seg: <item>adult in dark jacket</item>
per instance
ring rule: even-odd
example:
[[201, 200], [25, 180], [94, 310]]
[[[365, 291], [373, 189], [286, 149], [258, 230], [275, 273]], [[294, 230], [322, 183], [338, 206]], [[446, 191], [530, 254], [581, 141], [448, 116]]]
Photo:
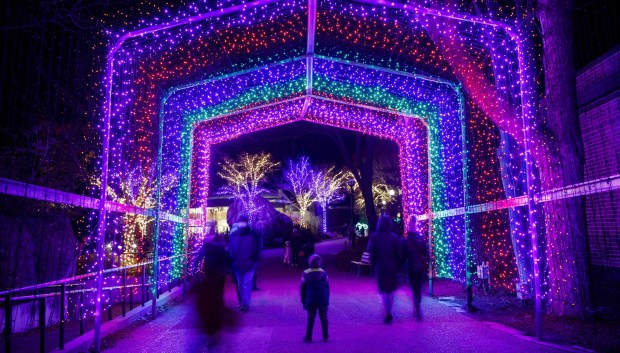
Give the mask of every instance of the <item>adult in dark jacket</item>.
[[401, 243], [396, 235], [392, 231], [392, 221], [390, 216], [386, 215], [381, 215], [377, 223], [377, 231], [370, 236], [367, 251], [370, 255], [373, 266], [376, 271], [379, 290], [382, 298], [386, 316], [384, 322], [389, 325], [392, 321], [393, 292], [397, 289], [397, 275], [400, 266], [402, 255]]
[[230, 272], [230, 256], [227, 250], [225, 241], [217, 235], [213, 234], [208, 234], [205, 238], [204, 242], [197, 254], [194, 260], [193, 267], [198, 270], [198, 264], [203, 263], [203, 279], [197, 286], [199, 295], [197, 297], [197, 305], [199, 316], [205, 325], [208, 332], [215, 332], [220, 327], [221, 321], [221, 312], [224, 307], [224, 287], [226, 274]]
[[194, 268], [197, 268], [200, 262], [203, 262], [203, 267], [204, 279], [210, 289], [211, 287], [218, 307], [223, 305], [224, 286], [226, 274], [230, 272], [231, 260], [229, 253], [226, 248], [226, 244], [222, 237], [214, 234], [209, 234], [206, 237], [194, 260]]
[[304, 271], [302, 275], [300, 291], [302, 304], [307, 313], [307, 323], [306, 334], [304, 337], [304, 342], [311, 342], [315, 318], [318, 311], [321, 323], [323, 340], [328, 341], [328, 324], [327, 313], [329, 302], [330, 293], [329, 286], [328, 277], [325, 271], [320, 267], [321, 263], [321, 259], [319, 255], [313, 254], [308, 261], [310, 268]]
[[248, 217], [244, 214], [239, 214], [237, 221], [238, 227], [231, 234], [229, 247], [231, 256], [233, 263], [233, 269], [235, 273], [240, 297], [240, 311], [246, 311], [249, 309], [252, 289], [252, 280], [258, 261], [260, 250], [260, 235], [251, 229], [248, 224]]
[[414, 315], [418, 320], [422, 320], [421, 301], [421, 289], [423, 280], [425, 275], [428, 270], [428, 249], [423, 237], [417, 230], [417, 218], [412, 216], [408, 226], [407, 238], [403, 242], [403, 253], [406, 263], [409, 280], [410, 285], [412, 289], [414, 305], [415, 310]]

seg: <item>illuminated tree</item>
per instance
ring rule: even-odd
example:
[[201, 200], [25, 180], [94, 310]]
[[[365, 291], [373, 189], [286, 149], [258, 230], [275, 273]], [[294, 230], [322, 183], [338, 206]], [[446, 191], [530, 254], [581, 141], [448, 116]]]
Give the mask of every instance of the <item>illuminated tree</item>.
[[302, 156], [295, 160], [289, 160], [287, 168], [284, 172], [284, 177], [288, 184], [289, 190], [294, 195], [297, 206], [300, 212], [300, 222], [301, 226], [305, 226], [305, 214], [308, 208], [316, 201], [317, 201], [313, 183], [313, 179], [315, 172], [310, 165], [309, 158], [305, 156]]
[[[375, 208], [379, 208], [393, 201], [395, 196], [396, 188], [388, 185], [382, 182], [375, 181], [372, 186], [373, 204]], [[357, 208], [361, 209], [365, 209], [365, 201], [357, 187], [354, 187], [355, 197], [355, 201]]]
[[327, 232], [327, 205], [334, 200], [340, 195], [340, 191], [347, 179], [347, 174], [341, 171], [335, 173], [334, 171], [335, 167], [333, 167], [320, 169], [313, 174], [313, 187], [317, 202], [321, 205], [322, 211], [322, 229], [324, 233]]
[[240, 199], [245, 208], [248, 213], [249, 222], [252, 223], [252, 216], [258, 209], [255, 204], [255, 198], [261, 193], [267, 190], [263, 187], [268, 175], [279, 167], [279, 162], [273, 161], [272, 157], [269, 153], [249, 154], [244, 152], [235, 160], [225, 157], [224, 162], [220, 163], [220, 172], [217, 174], [224, 179], [228, 184], [222, 190], [230, 193], [236, 198]]
[[[107, 188], [109, 197], [112, 201], [145, 209], [154, 209], [156, 205], [156, 195], [157, 185], [155, 165], [138, 163], [132, 167], [128, 167], [115, 176], [116, 183], [108, 183]], [[123, 230], [121, 252], [121, 266], [131, 265], [137, 262], [140, 254], [144, 254], [146, 245], [150, 240], [147, 235], [149, 224], [154, 223], [154, 218], [146, 215], [125, 213], [123, 217]], [[176, 174], [163, 171], [162, 175], [161, 188], [163, 194], [178, 185], [178, 178]], [[100, 180], [96, 179], [92, 181], [96, 186], [100, 186]], [[111, 250], [116, 251], [110, 243]]]

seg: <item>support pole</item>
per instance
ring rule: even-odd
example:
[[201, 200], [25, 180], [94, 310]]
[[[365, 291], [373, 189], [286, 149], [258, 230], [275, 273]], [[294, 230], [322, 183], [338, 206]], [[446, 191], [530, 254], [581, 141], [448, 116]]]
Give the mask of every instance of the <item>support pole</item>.
[[163, 134], [165, 113], [164, 109], [166, 104], [161, 105], [159, 117], [159, 124], [157, 166], [156, 191], [155, 224], [153, 244], [154, 242], [153, 267], [153, 277], [152, 300], [152, 308], [151, 312], [153, 320], [156, 316], [156, 303], [158, 296], [159, 270], [159, 247], [160, 225], [161, 197], [162, 166], [163, 142]]
[[104, 106], [102, 154], [102, 171], [100, 188], [99, 211], [96, 254], [97, 258], [97, 286], [95, 303], [94, 324], [94, 353], [100, 352], [102, 317], [102, 303], [104, 274], [105, 252], [106, 209], [105, 207], [107, 196], [107, 192], [110, 137], [110, 124], [111, 116], [114, 55], [123, 43], [120, 41], [108, 52], [107, 59], [107, 64], [104, 84], [106, 91]]
[[432, 169], [431, 146], [431, 137], [430, 128], [428, 122], [424, 125], [426, 125], [427, 135], [427, 147], [428, 169], [428, 230], [428, 256], [429, 254], [428, 263], [429, 291], [429, 296], [433, 297], [433, 273], [434, 275], [433, 266], [434, 265], [433, 258], [434, 249], [433, 236], [433, 208], [432, 190], [433, 186], [432, 181]]
[[467, 292], [467, 310], [470, 311], [474, 310], [473, 303], [473, 294], [471, 278], [471, 266], [470, 262], [471, 252], [471, 245], [468, 227], [468, 210], [467, 210], [469, 194], [468, 177], [468, 169], [467, 162], [468, 158], [467, 139], [467, 133], [465, 121], [465, 103], [463, 94], [459, 86], [454, 87], [454, 88], [458, 96], [459, 108], [459, 116], [461, 127], [462, 161], [463, 185], [464, 232], [465, 248], [465, 272]]
[[535, 108], [532, 104], [534, 93], [531, 88], [532, 77], [527, 74], [526, 65], [526, 49], [519, 35], [512, 36], [517, 45], [519, 72], [519, 78], [521, 97], [521, 109], [524, 133], [524, 141], [523, 141], [525, 156], [528, 211], [528, 226], [531, 239], [531, 246], [533, 261], [534, 289], [535, 297], [535, 314], [536, 336], [539, 341], [543, 341], [542, 322], [542, 307], [541, 284], [539, 264], [540, 260], [539, 256], [535, 209], [536, 205], [535, 197], [536, 193], [533, 177], [532, 157], [530, 139], [530, 133], [532, 128], [531, 120], [535, 113]]
[[316, 22], [316, 17], [317, 5], [316, 0], [308, 0], [308, 12], [307, 35], [307, 52], [306, 50], [307, 58], [307, 71], [306, 94], [311, 95], [313, 91], [313, 75], [314, 53], [315, 42]]
[[[191, 130], [190, 139], [190, 149], [189, 153], [190, 159], [188, 165], [188, 173], [187, 204], [187, 210], [185, 226], [184, 233], [184, 254], [182, 280], [182, 292], [183, 300], [185, 300], [187, 295], [187, 279], [189, 275], [189, 257], [190, 215], [190, 207], [191, 195], [192, 183], [191, 176], [193, 165], [193, 158], [190, 157], [193, 155], [194, 138], [195, 126]], [[204, 215], [206, 218], [206, 211]], [[207, 223], [203, 223], [203, 227], [204, 225]]]

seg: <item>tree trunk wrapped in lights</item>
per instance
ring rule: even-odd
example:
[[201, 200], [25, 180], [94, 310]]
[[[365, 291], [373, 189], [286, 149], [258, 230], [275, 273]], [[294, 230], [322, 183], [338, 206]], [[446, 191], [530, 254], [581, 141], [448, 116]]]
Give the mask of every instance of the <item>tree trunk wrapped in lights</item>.
[[[536, 14], [542, 30], [543, 54], [546, 110], [533, 117], [534, 123], [531, 127], [531, 152], [540, 172], [540, 183], [543, 191], [583, 182], [583, 147], [579, 127], [576, 96], [575, 71], [573, 56], [573, 16], [576, 1], [542, 0], [538, 5]], [[549, 300], [552, 312], [562, 315], [583, 316], [589, 302], [589, 281], [587, 269], [587, 251], [584, 206], [580, 198], [544, 203], [549, 284]], [[522, 120], [513, 105], [503, 98], [497, 86], [489, 81], [481, 66], [476, 64], [457, 35], [455, 21], [445, 20], [441, 26], [427, 28], [428, 33], [441, 51], [471, 98], [499, 128], [511, 135], [522, 147], [524, 140]], [[520, 69], [529, 71], [525, 76], [536, 77], [531, 71], [536, 60], [541, 60], [535, 53], [534, 48], [525, 46], [525, 60], [529, 65]], [[540, 82], [525, 82], [526, 88], [534, 96]], [[533, 36], [525, 30], [522, 36]], [[523, 104], [537, 104], [526, 100]]]

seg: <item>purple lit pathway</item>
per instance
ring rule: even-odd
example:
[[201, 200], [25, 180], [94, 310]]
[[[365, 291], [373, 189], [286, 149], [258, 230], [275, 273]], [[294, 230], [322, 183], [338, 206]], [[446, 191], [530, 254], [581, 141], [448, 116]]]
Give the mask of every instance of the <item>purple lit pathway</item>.
[[[329, 312], [330, 340], [326, 343], [322, 342], [318, 317], [315, 325], [314, 342], [310, 344], [302, 342], [305, 329], [306, 316], [300, 303], [298, 288], [301, 269], [295, 269], [281, 263], [282, 250], [268, 250], [263, 252], [259, 282], [260, 291], [254, 292], [250, 311], [244, 314], [229, 309], [227, 322], [217, 334], [210, 336], [205, 333], [196, 314], [195, 299], [191, 297], [186, 301], [171, 307], [158, 318], [127, 331], [106, 352], [182, 352], [186, 353], [195, 352], [297, 352], [441, 352], [560, 352], [564, 350], [523, 339], [497, 329], [491, 328], [488, 324], [471, 319], [434, 299], [424, 298], [425, 320], [419, 323], [412, 318], [412, 306], [409, 289], [402, 288], [397, 292], [393, 324], [389, 326], [383, 324], [380, 300], [376, 291], [375, 281], [367, 276], [357, 277], [349, 273], [340, 273], [333, 268], [334, 254], [343, 248], [342, 239], [318, 244], [315, 249], [325, 260], [325, 268], [330, 276], [332, 296]], [[230, 309], [237, 304], [234, 287], [231, 283], [227, 283], [226, 294], [226, 304]]]

